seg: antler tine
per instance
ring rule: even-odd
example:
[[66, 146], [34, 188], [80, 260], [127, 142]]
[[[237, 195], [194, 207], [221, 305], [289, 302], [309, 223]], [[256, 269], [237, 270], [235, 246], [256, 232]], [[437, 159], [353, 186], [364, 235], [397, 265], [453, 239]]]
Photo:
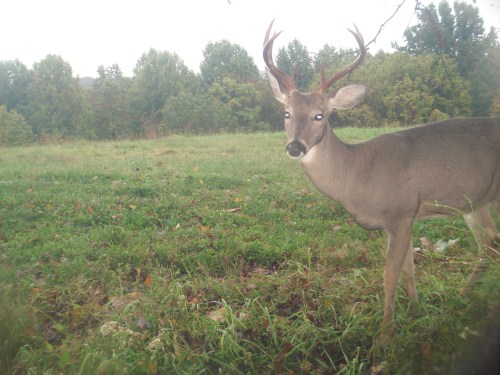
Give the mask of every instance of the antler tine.
[[288, 75], [277, 68], [274, 63], [272, 55], [273, 44], [276, 39], [283, 31], [275, 32], [271, 38], [270, 37], [271, 30], [274, 22], [274, 18], [270, 24], [266, 33], [263, 45], [263, 56], [266, 66], [270, 73], [274, 76], [281, 86], [283, 86], [289, 93], [295, 90], [295, 82], [294, 78]]
[[324, 68], [323, 64], [321, 64], [320, 71], [321, 83], [317, 91], [322, 94], [326, 93], [326, 92], [331, 85], [345, 76], [351, 72], [359, 66], [365, 59], [367, 50], [364, 44], [364, 40], [359, 30], [355, 24], [355, 31], [348, 28], [347, 29], [355, 38], [359, 46], [359, 52], [358, 56], [355, 61], [354, 61], [343, 69], [327, 80], [325, 79]]
[[[265, 46], [269, 40], [269, 36], [273, 25], [275, 20], [276, 19], [273, 19], [270, 24], [266, 32], [266, 33], [263, 45], [265, 48]], [[273, 36], [274, 39], [276, 35], [276, 31]]]

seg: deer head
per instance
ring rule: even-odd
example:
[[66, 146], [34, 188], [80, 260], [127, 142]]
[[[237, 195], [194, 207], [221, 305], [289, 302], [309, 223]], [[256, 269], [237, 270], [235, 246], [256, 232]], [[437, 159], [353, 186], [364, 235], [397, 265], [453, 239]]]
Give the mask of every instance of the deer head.
[[273, 62], [272, 51], [274, 41], [282, 32], [274, 33], [271, 38], [270, 35], [274, 19], [267, 30], [264, 42], [263, 55], [266, 66], [266, 70], [275, 98], [285, 105], [285, 127], [288, 139], [286, 149], [289, 156], [293, 158], [299, 158], [306, 155], [310, 149], [320, 142], [329, 128], [328, 118], [333, 109], [350, 109], [361, 102], [366, 91], [366, 86], [361, 84], [354, 84], [346, 86], [334, 92], [328, 93], [328, 89], [336, 82], [357, 68], [363, 61], [366, 55], [366, 50], [363, 39], [356, 26], [356, 31], [349, 30], [355, 37], [359, 46], [359, 53], [356, 60], [329, 78], [325, 78], [324, 67], [322, 63], [320, 71], [321, 82], [318, 88], [312, 93], [302, 93], [296, 89], [295, 75], [289, 76], [277, 68]]

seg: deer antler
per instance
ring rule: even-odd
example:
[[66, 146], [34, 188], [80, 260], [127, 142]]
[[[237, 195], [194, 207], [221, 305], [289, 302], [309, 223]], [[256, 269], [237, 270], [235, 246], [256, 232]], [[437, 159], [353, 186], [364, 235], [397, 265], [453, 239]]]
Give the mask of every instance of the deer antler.
[[367, 50], [364, 44], [364, 40], [359, 30], [355, 24], [355, 32], [350, 29], [347, 30], [352, 33], [358, 43], [359, 47], [359, 52], [358, 56], [355, 61], [350, 64], [330, 78], [328, 79], [325, 78], [324, 67], [321, 63], [320, 72], [321, 82], [317, 92], [321, 94], [325, 94], [330, 86], [351, 72], [355, 69], [362, 63], [365, 58]]
[[[291, 76], [288, 75], [276, 67], [273, 60], [272, 53], [273, 43], [282, 31], [274, 33], [271, 38], [270, 35], [274, 20], [270, 24], [266, 33], [263, 45], [263, 58], [269, 72], [275, 77], [279, 84], [282, 92], [288, 95], [292, 92], [296, 90], [295, 75]], [[364, 44], [364, 40], [359, 30], [355, 24], [355, 32], [348, 28], [348, 31], [352, 33], [359, 45], [359, 53], [357, 59], [330, 78], [326, 80], [323, 63], [321, 64], [320, 71], [321, 82], [317, 92], [321, 94], [325, 94], [331, 85], [354, 70], [364, 61], [367, 50]]]
[[263, 45], [263, 58], [269, 72], [275, 77], [279, 84], [283, 92], [289, 94], [296, 90], [295, 78], [294, 76], [290, 76], [280, 70], [275, 66], [272, 55], [273, 44], [276, 38], [280, 35], [282, 31], [278, 32], [274, 32], [273, 36], [269, 38], [270, 34], [274, 21], [274, 19], [270, 24], [266, 33]]

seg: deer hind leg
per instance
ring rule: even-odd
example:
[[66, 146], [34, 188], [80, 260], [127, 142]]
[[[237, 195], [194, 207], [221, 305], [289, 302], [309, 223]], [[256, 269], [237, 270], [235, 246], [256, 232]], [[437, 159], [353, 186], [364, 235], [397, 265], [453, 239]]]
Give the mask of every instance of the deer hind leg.
[[394, 306], [396, 294], [396, 289], [400, 274], [403, 269], [407, 286], [409, 289], [410, 298], [416, 299], [416, 293], [413, 269], [413, 264], [411, 268], [408, 263], [414, 259], [407, 254], [411, 244], [412, 222], [407, 225], [400, 225], [398, 228], [388, 231], [388, 246], [383, 280], [385, 297], [384, 312], [382, 331], [382, 336], [388, 336], [393, 334], [394, 328]]
[[415, 273], [414, 275], [415, 269], [413, 257], [413, 247], [410, 239], [410, 244], [408, 248], [404, 262], [402, 268], [402, 272], [406, 287], [408, 296], [412, 305], [410, 312], [414, 313], [418, 303], [418, 299], [416, 286]]
[[494, 222], [490, 215], [488, 206], [484, 206], [479, 209], [469, 214], [464, 215], [464, 218], [469, 228], [472, 232], [478, 246], [479, 260], [464, 288], [462, 289], [461, 293], [463, 294], [471, 291], [476, 284], [480, 281], [482, 276], [489, 266], [488, 256], [493, 255], [498, 255], [500, 240], [500, 235], [499, 235]]

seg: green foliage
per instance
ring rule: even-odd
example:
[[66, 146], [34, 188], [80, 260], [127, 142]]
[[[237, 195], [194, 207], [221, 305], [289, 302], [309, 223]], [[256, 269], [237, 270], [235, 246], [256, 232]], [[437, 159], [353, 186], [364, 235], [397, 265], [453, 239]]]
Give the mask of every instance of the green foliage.
[[34, 64], [29, 89], [29, 106], [23, 113], [27, 120], [32, 125], [34, 134], [39, 138], [50, 137], [61, 137], [66, 138], [77, 137], [94, 138], [89, 108], [77, 79], [73, 78], [71, 66], [59, 56], [49, 54], [44, 60]]
[[262, 109], [265, 105], [262, 93], [253, 83], [239, 83], [231, 78], [225, 76], [220, 83], [216, 82], [211, 85], [207, 92], [201, 90], [195, 94], [186, 92], [168, 100], [162, 111], [168, 133], [208, 134], [226, 132], [244, 132], [268, 130], [269, 126], [262, 121]]
[[246, 50], [238, 45], [225, 40], [213, 43], [213, 42], [208, 43], [203, 52], [203, 60], [200, 66], [201, 79], [206, 86], [210, 86], [215, 83], [221, 83], [223, 79], [227, 77], [240, 82], [253, 82], [259, 79], [259, 72], [253, 60], [248, 54]]
[[199, 93], [195, 95], [187, 92], [179, 95], [168, 100], [162, 112], [165, 120], [168, 131], [172, 133], [205, 134], [216, 133], [222, 131], [229, 131], [237, 128], [237, 120], [234, 116], [229, 106], [221, 101], [218, 97], [203, 93]]
[[93, 110], [93, 121], [95, 128], [97, 139], [113, 139], [130, 137], [135, 135], [130, 127], [132, 122], [129, 107], [129, 92], [131, 85], [131, 79], [124, 77], [118, 65], [113, 65], [106, 68], [101, 65], [98, 69], [99, 76], [93, 83], [93, 87], [88, 96]]
[[289, 75], [296, 74], [296, 81], [298, 89], [305, 92], [309, 91], [310, 86], [314, 76], [313, 61], [309, 55], [307, 48], [296, 39], [289, 43], [287, 47], [279, 48], [276, 59], [276, 67]]
[[235, 80], [226, 76], [221, 83], [214, 82], [209, 90], [209, 94], [215, 98], [218, 98], [222, 102], [229, 107], [231, 112], [235, 115], [237, 122], [237, 128], [232, 130], [259, 131], [266, 130], [267, 125], [261, 122], [261, 114], [262, 94], [253, 83], [239, 83]]
[[144, 54], [138, 61], [134, 71], [135, 75], [132, 84], [130, 95], [130, 103], [132, 114], [136, 122], [136, 135], [141, 136], [154, 136], [161, 135], [165, 130], [161, 112], [167, 100], [180, 94], [181, 92], [190, 90], [194, 80], [194, 75], [177, 55], [164, 51], [158, 51], [151, 49], [148, 53]]
[[484, 21], [479, 15], [479, 10], [474, 5], [459, 1], [455, 1], [452, 9], [446, 1], [441, 1], [437, 9], [434, 4], [419, 9], [418, 18], [420, 23], [409, 28], [404, 34], [407, 44], [398, 49], [414, 54], [425, 54], [429, 53], [444, 54], [457, 60], [459, 71], [464, 78], [468, 78], [468, 74], [474, 70], [487, 50], [495, 45], [496, 35], [492, 29], [488, 35], [484, 34]]
[[495, 116], [493, 105], [495, 94], [500, 84], [500, 47], [498, 44], [497, 46], [488, 50], [481, 59], [480, 63], [474, 71], [470, 75], [472, 103], [472, 115], [477, 116]]
[[453, 10], [446, 1], [441, 1], [437, 8], [433, 3], [426, 7], [420, 6], [418, 14], [419, 23], [409, 28], [405, 33], [406, 45], [402, 46], [396, 46], [400, 51], [404, 51], [414, 55], [433, 54], [446, 56], [455, 62], [459, 73], [462, 78], [471, 82], [470, 93], [472, 98], [470, 114], [474, 116], [490, 116], [493, 97], [497, 88], [500, 84], [500, 70], [499, 47], [496, 33], [493, 27], [485, 35], [484, 20], [480, 17], [478, 8], [471, 4], [459, 1], [454, 1]]
[[437, 118], [457, 117], [470, 115], [471, 101], [469, 93], [469, 82], [462, 79], [458, 73], [456, 66], [453, 60], [435, 55], [424, 55], [414, 56], [400, 52], [391, 54], [380, 53], [374, 57], [367, 59], [364, 65], [354, 72], [350, 80], [356, 82], [362, 82], [368, 84], [368, 91], [363, 104], [348, 111], [339, 111], [335, 120], [339, 126], [359, 123], [370, 126], [417, 124], [427, 123]]
[[18, 60], [11, 61], [0, 61], [0, 105], [5, 105], [8, 110], [15, 110], [19, 112], [23, 110], [28, 103], [28, 87], [30, 80], [30, 74], [26, 66]]
[[6, 147], [26, 145], [32, 143], [34, 139], [34, 137], [31, 126], [27, 123], [22, 115], [18, 114], [15, 110], [7, 111], [6, 106], [0, 104], [0, 146]]

